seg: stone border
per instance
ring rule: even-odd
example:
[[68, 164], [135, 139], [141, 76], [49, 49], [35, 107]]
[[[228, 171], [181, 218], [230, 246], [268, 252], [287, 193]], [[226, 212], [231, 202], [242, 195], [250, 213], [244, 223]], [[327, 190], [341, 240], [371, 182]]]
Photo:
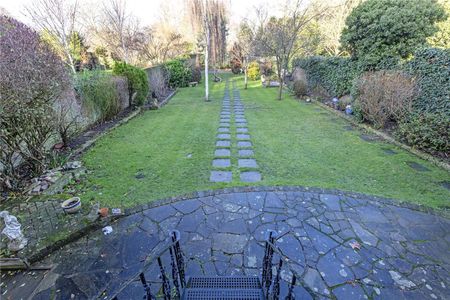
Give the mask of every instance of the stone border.
[[178, 92], [178, 88], [177, 88], [169, 94], [162, 102], [158, 104], [158, 109], [159, 109], [166, 105], [173, 96]]
[[407, 208], [413, 210], [431, 214], [450, 219], [450, 210], [439, 210], [421, 205], [393, 199], [375, 196], [354, 192], [350, 192], [334, 189], [325, 189], [312, 187], [296, 186], [245, 186], [241, 187], [234, 187], [212, 190], [199, 191], [153, 201], [146, 204], [138, 205], [132, 208], [128, 208], [124, 210], [124, 214], [117, 216], [112, 216], [105, 219], [98, 220], [72, 233], [68, 236], [40, 250], [28, 257], [22, 257], [30, 264], [36, 263], [52, 253], [68, 244], [81, 238], [93, 231], [101, 228], [109, 223], [124, 217], [145, 211], [145, 210], [186, 200], [204, 197], [233, 193], [256, 192], [303, 192], [329, 194], [353, 198], [363, 198], [368, 201], [376, 202], [380, 202], [384, 204]]
[[446, 170], [450, 172], [450, 164], [442, 160], [431, 155], [416, 149], [400, 142], [389, 135], [373, 128], [365, 124], [357, 122], [352, 118], [346, 115], [342, 112], [334, 109], [314, 99], [312, 102], [325, 109], [346, 120], [358, 128], [363, 129], [379, 136], [391, 143], [411, 153], [420, 158], [430, 162], [437, 166]]
[[127, 122], [141, 113], [143, 111], [140, 107], [133, 111], [127, 116], [119, 121], [111, 127], [97, 134], [93, 137], [72, 151], [68, 157], [69, 160], [73, 157], [77, 157], [82, 154], [92, 146], [93, 146], [98, 139], [110, 132], [116, 128]]

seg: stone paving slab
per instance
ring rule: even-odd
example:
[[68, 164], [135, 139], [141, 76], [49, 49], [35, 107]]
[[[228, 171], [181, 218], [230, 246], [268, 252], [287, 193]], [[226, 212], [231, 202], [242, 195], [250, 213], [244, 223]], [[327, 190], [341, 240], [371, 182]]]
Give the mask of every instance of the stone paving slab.
[[237, 143], [237, 147], [240, 148], [245, 148], [252, 147], [252, 143], [248, 141], [238, 141]]
[[248, 140], [250, 139], [250, 135], [246, 134], [237, 134], [236, 137], [238, 140]]
[[255, 159], [238, 159], [238, 166], [241, 168], [258, 168], [258, 167], [257, 163]]
[[254, 155], [254, 151], [250, 149], [241, 149], [243, 150], [238, 150], [238, 155], [241, 157], [245, 157], [252, 156]]
[[240, 174], [240, 178], [242, 182], [256, 182], [261, 181], [261, 174], [260, 172], [252, 171], [250, 172], [241, 172]]
[[222, 141], [217, 141], [216, 143], [216, 147], [230, 147], [231, 143], [230, 141], [220, 140]]
[[231, 135], [229, 134], [218, 134], [217, 137], [217, 139], [222, 139], [227, 140], [231, 138]]
[[232, 178], [232, 172], [230, 171], [211, 171], [210, 180], [212, 182], [231, 182]]
[[[181, 247], [185, 255], [187, 276], [198, 275], [261, 275], [264, 240], [269, 229], [278, 233], [276, 244], [288, 259], [281, 275], [283, 300], [286, 290], [286, 284], [293, 271], [298, 277], [297, 287], [293, 290], [298, 299], [449, 299], [450, 241], [450, 220], [434, 215], [391, 204], [369, 196], [317, 189], [276, 187], [271, 189], [258, 188], [202, 193], [195, 197], [154, 207], [121, 219], [112, 224], [113, 232], [106, 236], [99, 230], [63, 248], [42, 261], [54, 265], [52, 270], [3, 274], [0, 292], [5, 299], [50, 299], [52, 294], [55, 299], [90, 299], [107, 296], [124, 281], [135, 275], [149, 257], [167, 245], [167, 233], [174, 228], [181, 232]], [[159, 267], [153, 260], [146, 274], [154, 289], [160, 286]], [[143, 289], [138, 283], [127, 288], [119, 299], [141, 298]], [[212, 171], [211, 176], [217, 179], [231, 180], [231, 172]], [[170, 271], [170, 257], [164, 257], [165, 270]]]
[[215, 149], [214, 155], [217, 157], [229, 157], [231, 155], [231, 151], [228, 149], [217, 149], [216, 151]]
[[239, 133], [246, 133], [248, 132], [248, 128], [244, 127], [238, 127], [240, 128], [236, 128], [236, 131]]

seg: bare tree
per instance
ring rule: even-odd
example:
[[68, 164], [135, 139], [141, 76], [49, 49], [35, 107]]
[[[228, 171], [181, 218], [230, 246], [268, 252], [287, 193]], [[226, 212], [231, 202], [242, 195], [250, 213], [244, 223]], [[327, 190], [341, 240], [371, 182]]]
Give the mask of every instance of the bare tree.
[[241, 63], [244, 73], [245, 90], [247, 89], [248, 83], [248, 67], [250, 62], [255, 56], [255, 46], [256, 40], [255, 42], [254, 34], [247, 22], [243, 22], [240, 27], [238, 35], [239, 45], [240, 50], [242, 59]]
[[74, 60], [72, 53], [71, 54], [70, 38], [73, 32], [75, 32], [75, 28], [78, 11], [78, 4], [77, 0], [73, 1], [59, 0], [35, 0], [30, 5], [25, 7], [27, 13], [33, 22], [40, 30], [48, 32], [55, 37], [63, 50], [66, 62], [74, 73], [76, 72]]
[[299, 40], [299, 36], [309, 23], [321, 16], [325, 10], [315, 7], [307, 1], [298, 0], [293, 3], [289, 1], [284, 5], [281, 18], [273, 17], [267, 18], [267, 14], [262, 10], [258, 12], [260, 22], [257, 27], [254, 33], [255, 39], [258, 43], [258, 47], [260, 54], [265, 56], [274, 57], [276, 63], [279, 86], [278, 100], [282, 100], [282, 91], [284, 83], [284, 77], [293, 56], [298, 53], [303, 45]]

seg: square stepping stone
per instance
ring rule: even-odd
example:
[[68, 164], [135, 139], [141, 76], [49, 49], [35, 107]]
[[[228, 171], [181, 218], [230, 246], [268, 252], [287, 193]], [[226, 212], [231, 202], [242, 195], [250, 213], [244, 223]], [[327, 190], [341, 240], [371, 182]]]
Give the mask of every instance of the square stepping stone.
[[237, 139], [242, 140], [248, 140], [250, 139], [250, 135], [246, 134], [238, 134], [236, 135]]
[[223, 111], [222, 110], [221, 115], [229, 115], [232, 114], [228, 111]]
[[258, 167], [257, 163], [255, 159], [238, 159], [238, 166], [242, 168], [258, 168]]
[[231, 153], [232, 152], [228, 149], [216, 149], [214, 155], [217, 157], [229, 157]]
[[430, 171], [429, 169], [422, 165], [416, 162], [411, 161], [407, 161], [406, 164], [413, 169], [420, 172], [426, 172]]
[[261, 174], [258, 172], [244, 172], [240, 173], [240, 178], [242, 182], [256, 182], [261, 181]]
[[218, 124], [220, 125], [218, 126], [223, 127], [230, 127], [230, 123], [226, 122], [222, 122]]
[[231, 121], [230, 118], [225, 118], [227, 119], [220, 119], [220, 122], [223, 123], [229, 123]]
[[218, 132], [225, 133], [226, 133], [230, 132], [229, 128], [224, 127], [220, 127], [219, 129], [218, 127]]
[[245, 118], [237, 118], [235, 119], [236, 123], [243, 123], [247, 122]]
[[216, 147], [226, 147], [224, 148], [230, 147], [231, 143], [230, 141], [226, 141], [222, 140], [223, 141], [217, 141], [216, 143]]
[[212, 182], [231, 182], [232, 178], [232, 172], [230, 171], [211, 171], [210, 180]]
[[236, 127], [247, 127], [247, 123], [236, 123]]
[[213, 167], [222, 168], [226, 168], [231, 166], [231, 162], [230, 159], [214, 159], [212, 163]]
[[227, 140], [231, 138], [231, 135], [229, 134], [223, 133], [225, 134], [219, 134], [217, 135], [217, 139], [223, 139]]
[[248, 128], [244, 127], [240, 127], [236, 129], [238, 133], [247, 133], [248, 132]]
[[248, 141], [238, 141], [237, 143], [237, 147], [240, 148], [247, 148], [252, 147], [252, 143]]
[[247, 157], [252, 156], [254, 155], [254, 151], [250, 149], [243, 149], [245, 150], [240, 150], [238, 151], [238, 155], [241, 157]]

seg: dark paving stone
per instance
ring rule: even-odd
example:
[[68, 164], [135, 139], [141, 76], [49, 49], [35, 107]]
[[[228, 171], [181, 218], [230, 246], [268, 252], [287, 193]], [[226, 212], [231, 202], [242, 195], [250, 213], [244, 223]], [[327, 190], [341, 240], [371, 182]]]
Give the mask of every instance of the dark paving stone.
[[238, 150], [238, 155], [241, 157], [247, 157], [252, 156], [254, 155], [254, 151], [249, 149]]
[[231, 162], [230, 159], [214, 159], [212, 163], [213, 167], [224, 168], [229, 167], [231, 166]]
[[238, 166], [242, 168], [247, 168], [245, 167], [252, 168], [258, 168], [258, 167], [257, 163], [255, 159], [238, 159]]
[[214, 155], [217, 157], [229, 157], [231, 153], [232, 152], [228, 149], [216, 149]]
[[238, 141], [237, 143], [237, 147], [240, 148], [247, 148], [252, 147], [252, 143], [248, 141]]
[[373, 135], [366, 134], [362, 134], [361, 133], [360, 138], [363, 140], [367, 142], [369, 142], [380, 141], [381, 139], [380, 137]]
[[429, 169], [422, 165], [416, 162], [411, 161], [407, 161], [406, 164], [413, 169], [420, 172], [426, 172], [430, 171]]
[[248, 128], [242, 127], [240, 127], [235, 130], [239, 133], [247, 133], [248, 132]]
[[334, 289], [333, 288], [333, 293], [336, 297], [338, 299], [350, 299], [355, 300], [364, 299], [368, 299], [368, 298], [361, 286], [357, 284], [351, 285], [353, 284], [345, 284], [343, 285], [338, 287]]
[[441, 186], [449, 190], [450, 190], [450, 181], [444, 181], [440, 182]]
[[387, 155], [393, 155], [397, 154], [397, 152], [391, 149], [386, 149], [388, 148], [384, 149], [383, 148], [383, 152]]
[[216, 147], [230, 147], [231, 143], [230, 141], [225, 141], [221, 140], [223, 141], [217, 141], [216, 143]]
[[232, 172], [228, 171], [211, 171], [210, 180], [212, 182], [231, 182], [232, 180]]
[[240, 174], [240, 178], [242, 182], [256, 182], [261, 181], [261, 174], [258, 172], [241, 172]]

